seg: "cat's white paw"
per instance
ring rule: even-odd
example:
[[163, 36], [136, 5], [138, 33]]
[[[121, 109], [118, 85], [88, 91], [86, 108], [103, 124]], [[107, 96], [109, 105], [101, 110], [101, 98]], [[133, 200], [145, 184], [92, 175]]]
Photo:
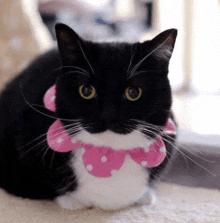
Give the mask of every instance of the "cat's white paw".
[[73, 196], [66, 194], [68, 195], [63, 195], [58, 197], [57, 199], [56, 197], [56, 201], [59, 205], [61, 207], [68, 210], [79, 210], [87, 208], [87, 207], [80, 203], [77, 199], [72, 197]]
[[144, 197], [142, 197], [134, 204], [147, 205], [153, 205], [155, 204], [157, 200], [155, 191], [154, 190], [150, 188], [143, 196]]

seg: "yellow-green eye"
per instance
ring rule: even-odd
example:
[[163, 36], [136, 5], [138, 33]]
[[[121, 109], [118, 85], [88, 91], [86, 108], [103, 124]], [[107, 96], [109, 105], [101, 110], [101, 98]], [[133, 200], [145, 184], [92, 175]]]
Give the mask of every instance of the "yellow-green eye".
[[125, 92], [125, 96], [128, 100], [132, 101], [136, 101], [137, 100], [141, 97], [142, 93], [142, 89], [138, 87], [130, 87], [126, 88]]
[[95, 97], [96, 93], [96, 91], [94, 87], [90, 85], [81, 85], [79, 88], [79, 93], [82, 98], [87, 99], [91, 99]]

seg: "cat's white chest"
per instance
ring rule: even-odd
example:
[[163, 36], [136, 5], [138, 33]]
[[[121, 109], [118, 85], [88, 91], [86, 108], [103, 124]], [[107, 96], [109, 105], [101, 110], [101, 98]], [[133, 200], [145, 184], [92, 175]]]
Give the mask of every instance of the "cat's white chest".
[[92, 175], [86, 170], [84, 165], [82, 161], [82, 155], [84, 151], [80, 150], [76, 152], [75, 157], [72, 161], [73, 167], [77, 176], [79, 186], [74, 196], [79, 200], [86, 205], [90, 206], [98, 206], [104, 209], [113, 209], [117, 208], [124, 207], [135, 202], [146, 192], [147, 188], [148, 172], [140, 166], [134, 162], [131, 158], [127, 156], [125, 160], [124, 164], [119, 171], [115, 172], [111, 177], [103, 178], [99, 178]]
[[[128, 156], [126, 156], [123, 166], [110, 177], [102, 178], [97, 177], [90, 174], [84, 165], [82, 157], [84, 152], [84, 148], [80, 148], [73, 152], [74, 156], [71, 161], [70, 164], [73, 169], [75, 174], [77, 178], [78, 186], [77, 190], [73, 192], [68, 194], [68, 199], [75, 199], [77, 205], [81, 205], [85, 207], [97, 206], [103, 209], [116, 209], [125, 207], [134, 203], [140, 198], [149, 190], [148, 183], [149, 174], [147, 170], [142, 167], [135, 162]], [[145, 145], [150, 142], [144, 141]], [[62, 205], [63, 207], [62, 202], [58, 202]], [[127, 145], [123, 145], [124, 147]]]

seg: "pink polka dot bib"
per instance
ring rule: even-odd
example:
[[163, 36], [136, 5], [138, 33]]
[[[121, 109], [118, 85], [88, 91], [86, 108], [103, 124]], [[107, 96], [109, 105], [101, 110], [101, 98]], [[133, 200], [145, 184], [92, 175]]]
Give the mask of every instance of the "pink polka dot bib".
[[[115, 150], [114, 148], [103, 146], [97, 146], [92, 144], [88, 144], [76, 139], [77, 138], [72, 138], [64, 128], [62, 124], [58, 118], [49, 128], [47, 134], [47, 142], [50, 148], [55, 151], [60, 152], [66, 152], [73, 151], [80, 148], [84, 148], [84, 152], [82, 158], [84, 166], [88, 172], [95, 177], [104, 178], [110, 177], [122, 167], [125, 161], [126, 156], [128, 156], [135, 162], [141, 166], [145, 168], [150, 168], [158, 166], [162, 163], [166, 156], [166, 149], [161, 136], [158, 135], [151, 143], [147, 148], [139, 147], [127, 150], [123, 149], [119, 150]], [[56, 108], [55, 103], [56, 87], [54, 84], [46, 93], [44, 97], [44, 104], [47, 109], [51, 111], [55, 112]], [[163, 131], [163, 134], [167, 134], [176, 135], [176, 128], [172, 120], [169, 119]]]

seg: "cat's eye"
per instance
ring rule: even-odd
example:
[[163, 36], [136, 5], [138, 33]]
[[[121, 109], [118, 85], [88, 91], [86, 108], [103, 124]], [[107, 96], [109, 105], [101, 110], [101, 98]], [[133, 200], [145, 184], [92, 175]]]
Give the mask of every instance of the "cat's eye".
[[95, 97], [96, 93], [96, 91], [94, 87], [90, 85], [81, 85], [79, 88], [79, 93], [82, 98], [87, 99], [91, 99]]
[[138, 87], [130, 87], [126, 88], [125, 92], [125, 96], [128, 100], [132, 101], [136, 101], [137, 100], [141, 97], [142, 93], [142, 89]]

